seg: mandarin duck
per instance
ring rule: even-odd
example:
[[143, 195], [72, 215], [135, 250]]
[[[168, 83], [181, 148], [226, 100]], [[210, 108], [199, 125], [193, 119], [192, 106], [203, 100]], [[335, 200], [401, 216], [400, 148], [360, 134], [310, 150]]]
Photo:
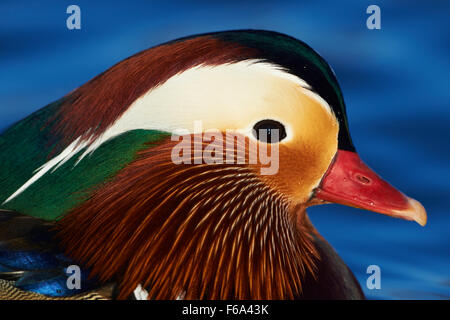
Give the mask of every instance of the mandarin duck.
[[[148, 49], [120, 62], [80, 87], [8, 128], [0, 135], [0, 299], [363, 299], [364, 295], [354, 275], [330, 245], [314, 228], [305, 210], [309, 206], [328, 203], [343, 204], [425, 224], [426, 212], [419, 202], [404, 195], [382, 179], [360, 160], [350, 136], [344, 101], [335, 73], [320, 55], [302, 41], [280, 33], [258, 30], [240, 30], [197, 35], [179, 39]], [[79, 286], [68, 286], [69, 268], [79, 266]], [[238, 144], [244, 152], [240, 154], [234, 149]], [[263, 149], [271, 158], [262, 159]], [[226, 139], [232, 131], [231, 143]]]

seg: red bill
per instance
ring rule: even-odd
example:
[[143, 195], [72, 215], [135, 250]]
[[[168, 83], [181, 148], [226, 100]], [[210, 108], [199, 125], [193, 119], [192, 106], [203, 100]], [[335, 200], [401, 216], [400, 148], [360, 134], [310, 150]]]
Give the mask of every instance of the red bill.
[[406, 196], [380, 177], [363, 162], [355, 152], [338, 150], [333, 163], [330, 165], [315, 194], [316, 198], [326, 201], [355, 207], [372, 211], [398, 218], [415, 221], [422, 226], [426, 225], [427, 219], [426, 211], [420, 202]]

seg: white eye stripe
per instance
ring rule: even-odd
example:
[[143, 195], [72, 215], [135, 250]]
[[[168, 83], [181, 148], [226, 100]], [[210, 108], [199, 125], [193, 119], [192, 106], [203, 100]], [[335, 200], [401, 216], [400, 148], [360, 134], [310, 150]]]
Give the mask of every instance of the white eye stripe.
[[303, 93], [309, 97], [310, 97], [315, 100], [327, 111], [331, 114], [334, 114], [330, 106], [320, 95], [315, 92], [308, 89], [302, 89], [302, 93]]
[[[293, 127], [282, 119], [287, 108], [294, 103], [299, 90], [318, 101], [327, 110], [332, 112], [327, 103], [319, 96], [310, 90], [311, 86], [303, 80], [296, 76], [285, 71], [279, 66], [257, 60], [248, 60], [236, 63], [216, 66], [199, 66], [185, 71], [174, 76], [161, 85], [151, 90], [133, 102], [125, 112], [104, 132], [94, 140], [89, 137], [77, 144], [77, 139], [65, 148], [62, 152], [46, 163], [41, 164], [36, 173], [7, 199], [0, 199], [6, 202], [14, 198], [49, 171], [71, 159], [79, 150], [86, 148], [77, 160], [76, 165], [88, 155], [92, 153], [107, 141], [125, 132], [138, 129], [167, 131], [171, 133], [180, 128], [193, 132], [194, 120], [203, 119], [204, 128], [233, 129], [239, 131], [240, 127], [248, 137], [253, 137], [251, 130], [254, 126], [247, 127], [255, 120], [261, 120], [265, 115], [284, 124], [288, 136], [282, 141], [286, 142], [292, 139]], [[277, 104], [284, 96], [284, 109], [279, 109]]]

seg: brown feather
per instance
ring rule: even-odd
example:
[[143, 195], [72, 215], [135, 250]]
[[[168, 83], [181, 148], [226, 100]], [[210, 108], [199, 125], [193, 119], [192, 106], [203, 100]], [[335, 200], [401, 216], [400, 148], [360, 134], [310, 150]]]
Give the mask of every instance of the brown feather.
[[59, 138], [58, 144], [59, 148], [67, 145], [80, 136], [84, 139], [91, 137], [96, 138], [117, 120], [128, 108], [133, 102], [153, 88], [157, 87], [175, 75], [186, 70], [199, 65], [218, 65], [247, 59], [257, 56], [255, 49], [246, 48], [230, 42], [223, 42], [208, 36], [202, 36], [196, 38], [164, 44], [141, 52], [120, 62], [67, 95], [64, 102], [54, 117], [49, 122], [54, 136]]
[[303, 220], [305, 207], [295, 205], [286, 197], [272, 188], [259, 177], [258, 165], [218, 164], [176, 165], [172, 163], [170, 153], [176, 142], [166, 140], [158, 146], [140, 152], [137, 159], [103, 187], [93, 193], [90, 199], [74, 210], [59, 222], [59, 237], [68, 255], [83, 262], [92, 268], [92, 272], [104, 282], [115, 278], [120, 284], [119, 298], [127, 298], [139, 283], [149, 290], [149, 299], [174, 299], [184, 292], [184, 299], [291, 299], [301, 295], [302, 278], [308, 273], [314, 274], [314, 264], [318, 256], [311, 240], [311, 226], [297, 222]]

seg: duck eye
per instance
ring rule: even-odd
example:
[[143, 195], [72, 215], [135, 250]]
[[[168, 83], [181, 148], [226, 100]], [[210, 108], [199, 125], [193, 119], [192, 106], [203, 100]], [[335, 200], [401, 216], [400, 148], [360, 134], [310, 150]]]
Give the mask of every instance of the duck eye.
[[263, 142], [270, 143], [276, 143], [286, 138], [286, 130], [283, 124], [277, 121], [268, 119], [266, 120], [262, 120], [256, 123], [253, 128], [253, 135], [259, 140]]

